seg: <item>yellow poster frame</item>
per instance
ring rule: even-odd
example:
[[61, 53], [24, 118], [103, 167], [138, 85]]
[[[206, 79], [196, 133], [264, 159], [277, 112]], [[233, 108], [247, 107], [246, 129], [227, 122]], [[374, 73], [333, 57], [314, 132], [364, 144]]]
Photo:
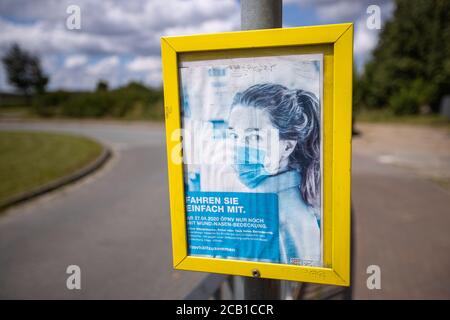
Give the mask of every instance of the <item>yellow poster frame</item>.
[[[256, 269], [261, 278], [265, 278], [348, 286], [350, 285], [351, 156], [352, 95], [353, 41], [353, 23], [328, 25], [244, 31], [182, 36], [167, 36], [161, 38], [167, 156], [168, 168], [173, 255], [173, 265], [175, 269], [247, 276], [253, 276]], [[324, 197], [323, 201], [324, 267], [318, 267], [199, 257], [188, 255], [184, 193], [183, 164], [172, 159], [182, 157], [179, 70], [180, 61], [188, 60], [289, 53], [324, 53], [324, 97], [323, 140], [324, 166], [323, 171]]]

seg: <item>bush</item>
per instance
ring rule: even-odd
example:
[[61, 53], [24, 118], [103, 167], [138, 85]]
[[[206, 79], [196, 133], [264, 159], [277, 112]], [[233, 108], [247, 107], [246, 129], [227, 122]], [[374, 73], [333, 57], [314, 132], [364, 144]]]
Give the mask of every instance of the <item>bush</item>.
[[[396, 0], [392, 17], [383, 25], [377, 46], [373, 51], [371, 61], [365, 65], [363, 77], [365, 92], [361, 96], [363, 104], [372, 109], [379, 109], [387, 107], [388, 105], [395, 106], [393, 111], [399, 114], [418, 113], [417, 106], [428, 106], [430, 110], [438, 114], [440, 100], [450, 91], [450, 41], [448, 41], [450, 34], [450, 1], [446, 0], [425, 1], [421, 0]], [[419, 98], [410, 84], [417, 79], [423, 83]], [[433, 94], [429, 94], [432, 90]]]
[[35, 98], [34, 109], [38, 115], [46, 117], [58, 116], [82, 118], [94, 118], [107, 117], [118, 118], [141, 119], [163, 119], [164, 115], [162, 90], [150, 89], [139, 83], [132, 82], [126, 86], [111, 91], [81, 92], [70, 92], [60, 91], [47, 93]]
[[62, 106], [62, 115], [70, 117], [85, 118], [93, 118], [103, 117], [109, 114], [108, 110], [112, 104], [113, 100], [111, 96], [106, 92], [98, 92], [94, 93], [84, 93], [75, 95], [65, 103]]
[[26, 97], [20, 94], [19, 94], [0, 92], [0, 108], [20, 107], [27, 106], [27, 101]]
[[54, 92], [50, 92], [35, 96], [33, 100], [33, 108], [35, 113], [41, 116], [46, 117], [51, 117], [56, 116], [60, 113], [59, 109], [65, 102], [69, 100], [71, 93], [64, 91], [56, 91]]
[[419, 107], [420, 107], [418, 99], [416, 93], [408, 89], [403, 89], [397, 94], [391, 97], [389, 101], [390, 106], [392, 110], [395, 115], [408, 115], [417, 114], [419, 111]]
[[392, 110], [395, 115], [411, 115], [418, 114], [422, 106], [427, 105], [435, 93], [435, 88], [433, 85], [427, 84], [420, 79], [417, 79], [408, 86], [403, 87], [399, 92], [391, 96], [389, 100], [389, 104]]

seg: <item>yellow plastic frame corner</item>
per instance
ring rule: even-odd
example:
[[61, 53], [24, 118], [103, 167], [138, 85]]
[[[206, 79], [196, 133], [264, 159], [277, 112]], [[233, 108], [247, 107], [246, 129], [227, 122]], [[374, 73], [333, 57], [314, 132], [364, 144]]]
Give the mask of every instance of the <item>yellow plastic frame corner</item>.
[[[252, 276], [252, 271], [257, 269], [261, 277], [266, 278], [346, 286], [350, 286], [351, 162], [352, 91], [353, 46], [353, 23], [342, 24], [220, 33], [213, 34], [161, 37], [167, 151], [173, 252], [173, 264], [175, 269], [247, 276]], [[181, 143], [180, 94], [178, 63], [181, 60], [276, 54], [281, 53], [324, 53], [323, 146], [324, 165], [323, 170], [323, 234], [324, 267], [314, 267], [189, 256], [187, 250], [186, 221], [184, 195], [183, 164], [179, 161], [172, 161], [173, 157], [181, 157]]]

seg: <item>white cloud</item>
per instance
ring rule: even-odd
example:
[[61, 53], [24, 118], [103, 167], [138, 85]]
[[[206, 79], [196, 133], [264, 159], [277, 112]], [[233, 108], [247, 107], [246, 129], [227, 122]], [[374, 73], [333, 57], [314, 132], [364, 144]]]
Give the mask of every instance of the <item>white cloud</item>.
[[383, 8], [387, 9], [393, 6], [393, 0], [284, 0], [283, 3], [297, 5], [301, 8], [307, 6], [316, 8], [318, 18], [327, 23], [330, 21], [341, 21], [345, 20], [350, 21], [355, 21], [362, 16], [366, 14], [366, 8], [371, 5], [378, 5], [382, 8], [382, 12], [386, 14], [385, 18], [390, 15], [390, 12], [384, 12]]
[[164, 35], [183, 35], [192, 34], [211, 33], [228, 31], [237, 30], [240, 23], [240, 16], [235, 16], [229, 19], [222, 19], [208, 20], [194, 26], [176, 26], [168, 28], [164, 30]]
[[[99, 78], [108, 79], [111, 87], [125, 84], [128, 80], [137, 79], [151, 85], [159, 85], [161, 81], [160, 52], [160, 37], [164, 35], [179, 35], [230, 31], [239, 29], [240, 19], [239, 0], [105, 0], [101, 1], [79, 0], [45, 0], [37, 1], [22, 0], [0, 1], [0, 56], [14, 42], [31, 51], [40, 55], [45, 71], [51, 75], [50, 88], [92, 89]], [[330, 0], [284, 0], [284, 4], [295, 4], [314, 7], [321, 23], [341, 21], [355, 21], [355, 58], [361, 62], [377, 43], [378, 33], [367, 29], [363, 23], [368, 4], [377, 4], [381, 6], [383, 22], [389, 17], [393, 7], [392, 0], [342, 0], [338, 2]], [[81, 30], [69, 30], [64, 26], [67, 16], [66, 9], [69, 4], [78, 4], [81, 9]], [[6, 76], [0, 67], [0, 91], [9, 88], [5, 83]]]
[[364, 2], [360, 1], [353, 1], [341, 1], [331, 2], [325, 5], [319, 6], [317, 10], [318, 17], [322, 20], [335, 19], [343, 19], [360, 15], [363, 12], [365, 12], [365, 6]]
[[8, 82], [6, 73], [4, 69], [3, 64], [0, 64], [0, 89], [2, 90], [9, 91], [13, 91], [14, 89], [14, 88], [10, 86]]
[[88, 61], [88, 59], [86, 55], [70, 55], [65, 59], [64, 66], [66, 68], [70, 68], [79, 67], [85, 65]]
[[[85, 54], [134, 54], [143, 55], [159, 53], [159, 39], [161, 35], [172, 34], [173, 30], [188, 30], [193, 33], [223, 31], [229, 31], [238, 27], [239, 5], [235, 0], [206, 1], [202, 0], [161, 0], [146, 1], [142, 0], [128, 1], [107, 0], [103, 1], [96, 1], [78, 0], [77, 4], [81, 9], [81, 30], [68, 30], [65, 26], [67, 15], [65, 9], [72, 1], [64, 0], [58, 1], [42, 0], [25, 2], [21, 1], [0, 5], [0, 51], [13, 42], [17, 42], [31, 50], [43, 53], [66, 53], [79, 52]], [[15, 18], [19, 20], [24, 19], [32, 22], [26, 23], [15, 23], [2, 17]], [[46, 7], [46, 11], [41, 10]]]
[[127, 64], [127, 68], [131, 71], [138, 72], [146, 71], [159, 70], [161, 69], [161, 59], [159, 56], [147, 57], [143, 57], [139, 56]]
[[155, 87], [157, 87], [161, 86], [162, 82], [162, 74], [159, 70], [158, 72], [150, 72], [144, 80], [146, 82]]
[[138, 56], [127, 64], [127, 69], [132, 72], [135, 78], [156, 87], [161, 85], [162, 79], [161, 60], [160, 56], [156, 56], [146, 57]]
[[112, 56], [105, 58], [96, 63], [92, 65], [89, 65], [86, 70], [88, 74], [95, 76], [103, 76], [111, 73], [114, 69], [118, 67], [120, 63], [118, 56]]
[[[113, 0], [96, 1], [82, 0], [46, 0], [35, 1], [16, 0], [14, 1], [0, 1], [0, 55], [4, 53], [12, 43], [17, 43], [31, 52], [39, 54], [45, 68], [51, 75], [50, 88], [87, 88], [94, 85], [99, 77], [107, 78], [111, 86], [125, 84], [122, 82], [136, 78], [149, 84], [159, 85], [161, 76], [159, 64], [160, 46], [160, 37], [165, 35], [230, 31], [239, 28], [239, 2], [235, 0], [134, 0], [127, 1]], [[68, 16], [66, 9], [69, 4], [75, 4], [81, 7], [81, 30], [67, 30], [65, 21]], [[7, 88], [3, 80], [0, 83], [0, 90]], [[108, 57], [94, 63], [100, 57]], [[127, 65], [123, 62], [132, 59]]]
[[372, 30], [367, 28], [365, 19], [360, 19], [355, 25], [354, 44], [355, 42], [354, 51], [355, 55], [363, 55], [369, 53], [376, 45], [378, 41], [378, 30]]
[[342, 0], [338, 1], [334, 0], [285, 0], [284, 3], [298, 5], [300, 10], [305, 7], [314, 7], [318, 18], [323, 23], [327, 23], [354, 22], [354, 54], [356, 64], [359, 70], [365, 62], [369, 59], [372, 51], [376, 46], [378, 42], [379, 34], [381, 30], [372, 30], [367, 28], [366, 21], [369, 16], [366, 11], [369, 5], [376, 5], [380, 6], [381, 12], [381, 24], [383, 25], [387, 20], [391, 18], [394, 8], [394, 4], [393, 0]]
[[[380, 33], [383, 27], [379, 30], [373, 29], [369, 29], [367, 26], [367, 19], [369, 16], [366, 12], [364, 8], [364, 14], [358, 18], [355, 22], [354, 39], [354, 51], [357, 68], [360, 70], [364, 63], [369, 59], [374, 48], [377, 46], [379, 38]], [[386, 21], [390, 19], [393, 13], [394, 9], [394, 2], [385, 2], [380, 4], [381, 14], [381, 21], [382, 27]]]

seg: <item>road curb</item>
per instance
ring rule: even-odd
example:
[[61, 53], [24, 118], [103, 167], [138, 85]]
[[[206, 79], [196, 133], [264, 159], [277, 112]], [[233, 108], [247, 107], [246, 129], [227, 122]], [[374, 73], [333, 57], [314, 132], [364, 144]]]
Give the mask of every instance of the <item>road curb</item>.
[[0, 203], [0, 212], [12, 206], [28, 201], [72, 183], [77, 181], [83, 178], [101, 168], [112, 156], [112, 151], [107, 147], [103, 145], [102, 147], [103, 149], [101, 154], [93, 161], [84, 167], [69, 175], [60, 178], [30, 191], [25, 192], [12, 197], [3, 202]]

